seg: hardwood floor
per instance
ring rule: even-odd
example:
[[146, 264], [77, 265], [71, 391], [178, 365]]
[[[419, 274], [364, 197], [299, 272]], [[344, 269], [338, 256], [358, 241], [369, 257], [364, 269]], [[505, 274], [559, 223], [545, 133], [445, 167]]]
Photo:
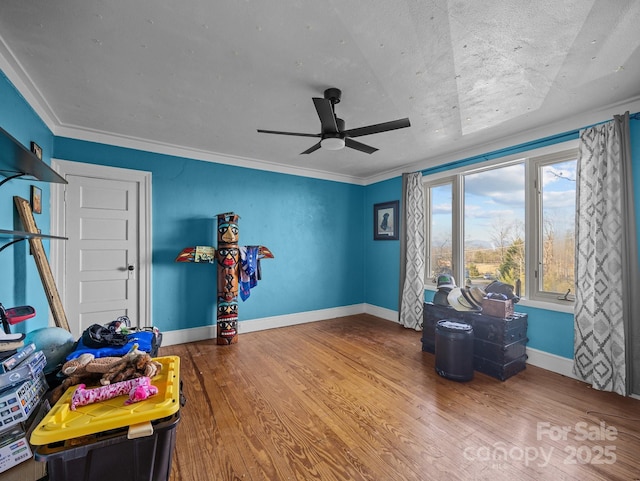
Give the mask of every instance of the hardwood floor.
[[460, 383], [440, 377], [434, 370], [435, 355], [421, 351], [421, 333], [365, 314], [240, 335], [238, 344], [220, 347], [212, 340], [160, 348], [160, 355], [178, 355], [181, 359], [181, 376], [187, 401], [181, 412], [171, 473], [171, 481], [337, 480], [341, 481], [456, 480], [513, 480], [640, 481], [640, 401], [590, 389], [586, 384], [532, 366], [504, 382], [476, 372], [472, 381]]

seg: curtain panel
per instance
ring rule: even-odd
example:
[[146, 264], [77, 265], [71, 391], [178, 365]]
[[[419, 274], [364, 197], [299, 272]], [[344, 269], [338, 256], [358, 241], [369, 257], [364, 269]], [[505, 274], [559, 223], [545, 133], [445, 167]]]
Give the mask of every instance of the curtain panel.
[[422, 183], [422, 173], [418, 173], [403, 174], [403, 195], [405, 219], [401, 240], [401, 294], [399, 320], [400, 324], [407, 328], [422, 330], [424, 295], [425, 249], [425, 230], [424, 189]]
[[598, 390], [612, 391], [624, 395], [630, 393], [633, 350], [631, 333], [633, 325], [638, 321], [638, 293], [633, 291], [638, 287], [638, 261], [633, 198], [629, 136], [629, 114], [618, 116], [612, 121], [585, 129], [580, 134], [577, 174], [576, 211], [576, 291], [574, 337], [574, 374]]

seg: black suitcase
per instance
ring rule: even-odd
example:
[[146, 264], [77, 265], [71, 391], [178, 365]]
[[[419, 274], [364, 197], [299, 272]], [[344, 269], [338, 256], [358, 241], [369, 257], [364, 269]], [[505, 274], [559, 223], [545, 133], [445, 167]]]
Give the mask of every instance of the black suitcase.
[[527, 340], [528, 315], [516, 312], [507, 319], [502, 319], [484, 315], [478, 316], [473, 325], [476, 338], [477, 338], [501, 344], [509, 344], [516, 341]]
[[503, 381], [526, 369], [526, 362], [527, 356], [525, 355], [506, 364], [504, 364], [492, 361], [479, 357], [474, 356], [474, 369], [480, 372]]
[[502, 364], [506, 364], [518, 359], [526, 354], [526, 345], [527, 339], [525, 339], [508, 344], [505, 345], [482, 340], [476, 338], [474, 344], [474, 356]]

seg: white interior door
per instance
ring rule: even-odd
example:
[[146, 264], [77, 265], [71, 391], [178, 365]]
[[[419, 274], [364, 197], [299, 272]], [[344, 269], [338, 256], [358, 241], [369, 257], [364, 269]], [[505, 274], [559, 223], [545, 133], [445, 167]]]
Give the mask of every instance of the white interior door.
[[67, 316], [78, 320], [80, 333], [93, 323], [104, 324], [125, 314], [137, 323], [138, 317], [138, 295], [135, 274], [138, 267], [136, 183], [132, 182], [89, 178], [69, 175], [66, 198], [66, 229], [67, 237], [66, 274], [68, 286], [75, 286], [67, 292]]
[[81, 167], [87, 164], [64, 165], [65, 179], [69, 182], [64, 188], [62, 211], [58, 209], [67, 241], [63, 243], [62, 259], [58, 263], [64, 270], [64, 289], [61, 297], [72, 333], [77, 337], [93, 323], [104, 324], [124, 315], [128, 316], [134, 326], [142, 327], [151, 324], [148, 320], [148, 296], [149, 258], [147, 247], [148, 229], [146, 201], [141, 191], [148, 189], [147, 182], [141, 182], [137, 171], [107, 168], [99, 166]]

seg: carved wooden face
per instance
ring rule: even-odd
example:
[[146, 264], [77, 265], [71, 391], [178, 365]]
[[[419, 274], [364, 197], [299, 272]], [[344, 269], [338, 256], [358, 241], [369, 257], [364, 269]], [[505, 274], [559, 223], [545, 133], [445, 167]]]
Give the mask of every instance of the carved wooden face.
[[230, 342], [237, 334], [237, 321], [219, 320], [218, 323], [218, 336], [226, 339]]
[[217, 312], [217, 316], [218, 322], [223, 321], [233, 321], [237, 320], [238, 316], [238, 305], [237, 298], [231, 298], [219, 297], [218, 302]]
[[237, 243], [239, 238], [239, 231], [237, 223], [233, 220], [229, 220], [219, 219], [218, 224], [218, 244], [222, 243], [231, 244]]
[[236, 267], [238, 263], [239, 259], [239, 249], [236, 247], [222, 247], [217, 250], [219, 264], [225, 268], [232, 269]]

